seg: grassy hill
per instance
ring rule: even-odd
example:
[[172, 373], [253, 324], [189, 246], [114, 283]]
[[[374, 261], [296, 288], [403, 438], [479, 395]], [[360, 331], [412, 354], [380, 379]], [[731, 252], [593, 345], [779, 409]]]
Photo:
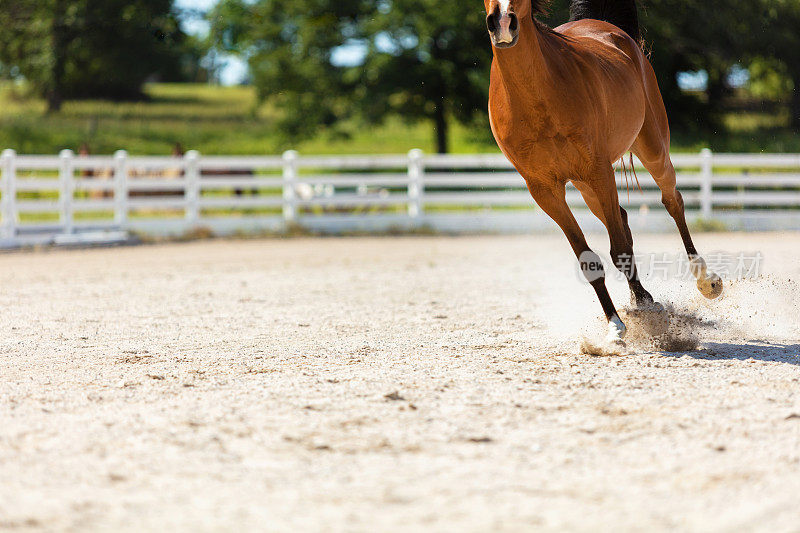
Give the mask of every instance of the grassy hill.
[[[66, 103], [61, 114], [47, 115], [44, 101], [26, 96], [24, 88], [0, 81], [0, 149], [12, 148], [21, 153], [55, 153], [65, 148], [76, 150], [85, 141], [95, 154], [109, 154], [118, 149], [126, 149], [132, 154], [168, 154], [177, 141], [187, 149], [196, 149], [205, 154], [273, 154], [292, 148], [308, 153], [403, 153], [413, 148], [434, 152], [433, 130], [429, 122], [409, 124], [398, 117], [389, 120], [379, 127], [364, 126], [355, 120], [344, 128], [349, 134], [343, 135], [321, 130], [315, 138], [298, 144], [288, 144], [274, 127], [276, 112], [269, 104], [258, 105], [253, 87], [215, 87], [204, 85], [170, 84], [154, 84], [147, 87], [148, 100], [140, 102], [75, 101]], [[674, 135], [674, 150], [695, 151], [707, 145], [718, 151], [800, 151], [800, 139], [777, 126], [784, 119], [767, 115], [742, 114], [729, 117], [729, 133], [706, 136]], [[497, 150], [487, 127], [471, 130], [455, 123], [451, 129], [451, 145], [454, 152], [491, 152]]]

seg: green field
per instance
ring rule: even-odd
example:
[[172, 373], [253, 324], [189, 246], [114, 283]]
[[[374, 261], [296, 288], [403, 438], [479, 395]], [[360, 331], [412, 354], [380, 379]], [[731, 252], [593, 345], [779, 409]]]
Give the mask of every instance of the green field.
[[[277, 111], [267, 103], [259, 105], [253, 87], [219, 87], [183, 84], [154, 84], [147, 87], [148, 100], [140, 102], [75, 101], [65, 103], [62, 113], [47, 115], [43, 100], [27, 96], [25, 88], [0, 81], [0, 149], [12, 148], [21, 153], [55, 153], [64, 148], [76, 149], [86, 141], [94, 154], [109, 154], [118, 149], [126, 149], [133, 155], [169, 153], [176, 142], [205, 154], [274, 154], [293, 147], [303, 153], [404, 153], [413, 148], [434, 152], [434, 137], [431, 124], [427, 122], [407, 123], [398, 116], [377, 127], [364, 125], [354, 118], [336, 132], [322, 129], [313, 139], [294, 144], [289, 144], [275, 127]], [[677, 151], [696, 151], [708, 145], [715, 151], [780, 152], [800, 152], [800, 138], [783, 127], [789, 117], [779, 115], [743, 113], [726, 117], [728, 129], [726, 133], [689, 135], [674, 131], [673, 148]], [[451, 148], [456, 153], [497, 151], [486, 126], [472, 129], [454, 123], [451, 129]]]

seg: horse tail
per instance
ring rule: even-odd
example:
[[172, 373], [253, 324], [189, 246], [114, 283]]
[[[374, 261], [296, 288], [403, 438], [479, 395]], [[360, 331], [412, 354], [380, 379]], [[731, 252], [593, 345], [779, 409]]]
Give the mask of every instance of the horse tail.
[[643, 191], [639, 182], [637, 173], [636, 172], [634, 162], [634, 157], [633, 152], [629, 153], [630, 157], [630, 166], [632, 170], [633, 175], [636, 181], [637, 186], [640, 192], [643, 194]]
[[612, 24], [623, 30], [639, 44], [641, 41], [636, 0], [570, 0], [570, 22], [585, 19], [592, 19], [604, 21]]

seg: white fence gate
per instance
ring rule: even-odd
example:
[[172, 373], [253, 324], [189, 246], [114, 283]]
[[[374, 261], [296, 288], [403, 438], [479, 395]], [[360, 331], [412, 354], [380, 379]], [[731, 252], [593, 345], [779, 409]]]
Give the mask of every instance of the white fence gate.
[[[301, 156], [292, 150], [281, 156], [232, 157], [202, 156], [193, 150], [182, 157], [130, 157], [123, 150], [112, 156], [77, 157], [67, 149], [58, 156], [26, 156], [7, 150], [1, 154], [0, 245], [7, 247], [40, 243], [64, 243], [120, 239], [133, 232], [157, 235], [174, 235], [203, 230], [216, 234], [282, 231], [292, 224], [323, 232], [410, 230], [418, 227], [447, 232], [522, 232], [555, 229], [554, 224], [534, 205], [521, 178], [501, 154], [469, 155], [427, 155], [416, 149], [405, 155], [355, 156]], [[699, 154], [677, 154], [673, 156], [690, 221], [718, 229], [747, 230], [800, 229], [800, 154], [714, 154], [706, 150]], [[621, 204], [628, 209], [632, 228], [651, 231], [673, 231], [673, 226], [660, 204], [660, 194], [652, 179], [636, 161], [640, 190], [617, 174]], [[569, 187], [567, 197], [580, 223], [589, 231], [603, 228], [588, 212], [576, 189]]]

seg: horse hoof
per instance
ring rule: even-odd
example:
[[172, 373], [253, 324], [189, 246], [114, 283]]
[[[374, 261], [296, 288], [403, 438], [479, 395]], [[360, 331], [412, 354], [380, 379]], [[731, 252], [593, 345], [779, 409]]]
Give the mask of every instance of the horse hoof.
[[618, 316], [613, 316], [608, 323], [608, 333], [605, 340], [609, 344], [613, 345], [624, 346], [624, 343], [623, 339], [627, 332], [627, 328]]
[[701, 294], [706, 298], [712, 300], [717, 298], [723, 293], [723, 283], [721, 278], [716, 274], [712, 273], [697, 279], [697, 287]]

